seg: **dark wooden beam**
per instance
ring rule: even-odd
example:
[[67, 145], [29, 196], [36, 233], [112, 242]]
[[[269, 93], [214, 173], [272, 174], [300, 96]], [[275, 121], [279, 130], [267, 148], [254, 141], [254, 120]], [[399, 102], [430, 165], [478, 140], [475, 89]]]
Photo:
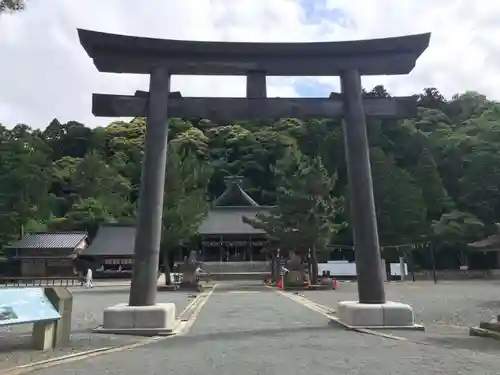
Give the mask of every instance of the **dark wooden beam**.
[[[181, 97], [179, 93], [171, 93], [168, 104], [168, 111], [169, 117], [186, 118], [204, 118], [220, 123], [229, 123], [242, 120], [273, 119], [292, 117], [304, 119], [342, 117], [344, 112], [344, 105], [341, 98], [213, 98]], [[135, 96], [101, 94], [93, 94], [93, 102], [92, 111], [95, 116], [102, 117], [128, 117], [147, 116], [147, 92], [138, 92]], [[366, 116], [370, 117], [391, 118], [409, 118], [417, 116], [416, 100], [412, 97], [399, 97], [395, 98], [364, 98], [363, 103]], [[259, 113], [255, 113], [251, 108], [260, 108]]]
[[428, 46], [431, 34], [422, 34], [380, 39], [334, 42], [294, 43], [264, 43], [214, 42], [167, 40], [112, 34], [79, 29], [78, 32], [81, 43], [99, 71], [103, 72], [148, 74], [154, 66], [164, 65], [172, 74], [229, 75], [246, 75], [251, 71], [265, 71], [267, 75], [296, 76], [327, 76], [338, 75], [346, 69], [355, 68], [362, 74], [371, 75], [406, 74], [412, 70], [417, 59]]
[[263, 56], [244, 56], [235, 61], [229, 57], [222, 57], [218, 60], [208, 60], [194, 55], [189, 57], [163, 56], [143, 56], [134, 54], [130, 55], [122, 53], [109, 54], [94, 60], [94, 64], [100, 72], [117, 73], [146, 74], [153, 66], [165, 66], [175, 75], [247, 75], [249, 71], [265, 71], [270, 76], [338, 76], [344, 70], [352, 66], [357, 67], [363, 75], [394, 75], [407, 74], [413, 70], [419, 54], [412, 52], [398, 52], [396, 53], [378, 53], [371, 55], [364, 54], [333, 56], [309, 56], [299, 55], [273, 59]]

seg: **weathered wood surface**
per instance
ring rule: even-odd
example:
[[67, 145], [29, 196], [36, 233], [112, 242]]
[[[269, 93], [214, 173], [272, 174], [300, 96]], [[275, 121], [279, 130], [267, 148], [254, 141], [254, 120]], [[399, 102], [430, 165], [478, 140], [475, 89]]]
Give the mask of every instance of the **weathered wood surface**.
[[353, 228], [353, 239], [356, 252], [356, 266], [359, 303], [371, 303], [382, 304], [386, 302], [385, 297], [384, 283], [380, 266], [381, 260], [372, 179], [371, 173], [369, 144], [365, 117], [363, 113], [363, 94], [360, 73], [356, 70], [350, 70], [342, 73], [341, 80], [342, 96], [347, 108], [344, 119], [344, 146], [346, 155], [349, 195], [356, 198], [350, 201], [350, 222]]
[[159, 262], [159, 251], [160, 247], [163, 209], [164, 187], [166, 173], [168, 142], [168, 103], [170, 95], [170, 72], [162, 67], [157, 67], [151, 71], [149, 91], [145, 112], [148, 118], [144, 143], [144, 154], [142, 162], [141, 183], [137, 214], [136, 233], [134, 245], [134, 264], [130, 289], [129, 306], [153, 306], [156, 302], [157, 285]]
[[[292, 117], [304, 119], [342, 117], [344, 112], [344, 105], [341, 98], [228, 98], [203, 98], [183, 97], [171, 95], [168, 104], [168, 114], [170, 118], [204, 118], [220, 123], [229, 123], [242, 120], [275, 119]], [[147, 116], [147, 94], [139, 92], [137, 96], [98, 94], [93, 94], [93, 115], [103, 117], [126, 117]], [[396, 98], [364, 98], [363, 102], [366, 116], [370, 117], [391, 118], [411, 118], [417, 115], [416, 99], [412, 97], [400, 97]]]
[[248, 72], [246, 80], [246, 98], [267, 98], [266, 72]]
[[369, 55], [362, 53], [356, 55], [319, 57], [295, 56], [272, 59], [262, 56], [245, 56], [236, 61], [228, 56], [215, 60], [207, 59], [194, 55], [187, 57], [146, 56], [122, 54], [107, 55], [94, 60], [94, 64], [100, 72], [138, 74], [147, 74], [153, 66], [163, 66], [176, 75], [247, 75], [248, 71], [263, 70], [270, 76], [339, 76], [344, 69], [354, 66], [364, 75], [394, 75], [407, 74], [413, 70], [420, 53], [410, 52], [402, 52], [400, 53], [384, 53]]
[[429, 45], [430, 33], [380, 39], [337, 42], [295, 43], [261, 43], [211, 42], [167, 40], [112, 34], [78, 29], [80, 42], [100, 72], [149, 74], [152, 67], [164, 65], [172, 74], [229, 75], [247, 75], [249, 71], [265, 71], [267, 75], [286, 76], [334, 76], [349, 68], [357, 69], [364, 75], [407, 74], [412, 70], [417, 59]]

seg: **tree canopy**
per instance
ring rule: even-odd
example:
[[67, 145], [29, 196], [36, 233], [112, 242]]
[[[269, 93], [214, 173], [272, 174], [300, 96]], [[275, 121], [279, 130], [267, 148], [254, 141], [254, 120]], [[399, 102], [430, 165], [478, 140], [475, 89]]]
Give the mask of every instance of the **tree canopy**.
[[[192, 237], [211, 200], [219, 196], [224, 189], [224, 178], [231, 175], [244, 177], [246, 190], [258, 203], [277, 207], [265, 225], [274, 228], [273, 236], [290, 228], [296, 229], [305, 247], [326, 248], [331, 244], [352, 245], [348, 211], [349, 201], [342, 126], [339, 119], [284, 119], [274, 122], [245, 122], [221, 126], [208, 120], [192, 121], [171, 118], [169, 134], [169, 161], [166, 184], [164, 233], [162, 247], [175, 247]], [[500, 105], [475, 92], [467, 92], [446, 100], [436, 88], [428, 88], [418, 95], [419, 115], [415, 120], [368, 120], [368, 128], [375, 199], [381, 245], [394, 245], [432, 239], [443, 247], [457, 246], [496, 232], [500, 214]], [[44, 129], [34, 129], [20, 123], [10, 129], [0, 125], [0, 247], [19, 237], [20, 230], [85, 229], [92, 233], [100, 222], [134, 220], [137, 203], [146, 119], [136, 118], [129, 122], [116, 121], [103, 128], [90, 128], [76, 121], [62, 123], [55, 119]], [[385, 97], [391, 94], [382, 86], [378, 86], [366, 95]], [[11, 9], [12, 2], [2, 1], [2, 9]]]
[[25, 8], [25, 0], [0, 0], [0, 13], [8, 11], [12, 12], [15, 11], [19, 11]]

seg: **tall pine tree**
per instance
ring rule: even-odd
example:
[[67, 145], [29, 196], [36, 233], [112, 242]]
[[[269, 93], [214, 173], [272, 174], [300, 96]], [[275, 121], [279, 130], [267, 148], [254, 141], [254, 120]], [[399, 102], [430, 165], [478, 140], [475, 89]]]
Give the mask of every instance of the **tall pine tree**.
[[332, 195], [337, 177], [328, 173], [319, 157], [309, 157], [291, 148], [289, 154], [278, 162], [274, 171], [278, 183], [277, 194], [277, 205], [268, 215], [259, 215], [250, 223], [257, 228], [264, 229], [272, 239], [276, 241], [281, 249], [295, 252], [303, 258], [310, 252], [312, 267], [312, 282], [316, 283], [318, 274], [317, 265], [317, 251], [322, 251], [326, 249], [332, 238], [343, 226], [338, 224], [334, 221], [337, 214], [343, 207], [342, 200]]

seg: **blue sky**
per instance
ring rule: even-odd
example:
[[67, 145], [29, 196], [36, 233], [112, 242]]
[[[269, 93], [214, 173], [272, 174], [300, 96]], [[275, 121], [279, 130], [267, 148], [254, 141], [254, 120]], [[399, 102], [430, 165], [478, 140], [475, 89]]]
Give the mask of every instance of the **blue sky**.
[[339, 84], [332, 85], [330, 84], [326, 84], [314, 81], [315, 80], [305, 78], [294, 84], [294, 87], [299, 97], [328, 97], [332, 91], [339, 92]]
[[344, 11], [340, 8], [328, 8], [326, 0], [300, 0], [299, 2], [304, 11], [305, 19], [305, 23], [310, 24], [317, 24], [321, 22], [326, 19], [330, 22], [333, 22], [342, 26], [350, 28], [354, 28], [355, 23], [353, 19]]

